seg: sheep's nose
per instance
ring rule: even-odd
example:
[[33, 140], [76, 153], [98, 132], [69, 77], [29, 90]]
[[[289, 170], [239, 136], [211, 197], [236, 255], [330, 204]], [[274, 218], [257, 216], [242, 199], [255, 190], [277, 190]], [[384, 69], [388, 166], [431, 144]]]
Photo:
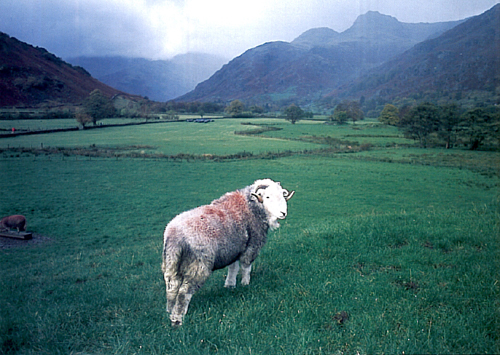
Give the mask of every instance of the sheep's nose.
[[280, 218], [284, 219], [286, 217], [287, 213], [285, 212], [281, 212], [281, 217]]

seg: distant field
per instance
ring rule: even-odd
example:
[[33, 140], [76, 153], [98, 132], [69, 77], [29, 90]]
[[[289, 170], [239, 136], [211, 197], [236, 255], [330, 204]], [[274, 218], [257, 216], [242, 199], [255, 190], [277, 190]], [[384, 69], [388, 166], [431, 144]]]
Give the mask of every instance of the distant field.
[[[460, 354], [500, 352], [500, 265], [498, 153], [417, 149], [404, 139], [404, 149], [390, 142], [403, 140], [394, 129], [373, 124], [339, 127], [304, 120], [295, 125], [279, 120], [257, 121], [283, 129], [250, 136], [235, 135], [233, 131], [254, 130], [255, 126], [241, 125], [255, 120], [222, 120], [207, 124], [173, 123], [0, 139], [0, 185], [2, 189], [0, 215], [22, 213], [28, 217], [28, 229], [50, 240], [27, 247], [0, 248], [0, 299], [0, 353], [39, 354], [344, 354], [405, 353]], [[255, 264], [251, 286], [223, 289], [225, 270], [217, 271], [194, 297], [182, 328], [173, 330], [165, 310], [165, 290], [160, 268], [163, 229], [170, 219], [182, 211], [211, 201], [227, 191], [246, 186], [261, 177], [271, 177], [297, 193], [289, 202], [289, 215], [278, 230], [272, 233]], [[200, 154], [227, 154], [244, 150], [259, 152], [296, 149], [297, 153], [284, 158], [215, 161], [119, 158], [109, 159], [5, 149], [7, 145], [41, 145], [58, 146], [128, 146], [134, 144], [155, 147], [154, 151]], [[340, 153], [327, 150], [312, 152], [303, 149], [325, 149], [325, 144], [308, 143], [302, 139], [313, 136], [372, 143], [372, 150]]]
[[[10, 130], [14, 128], [18, 130], [29, 130], [33, 131], [40, 130], [47, 130], [51, 129], [64, 128], [77, 127], [78, 125], [75, 119], [23, 119], [21, 120], [0, 120], [0, 129]], [[142, 121], [137, 119], [115, 118], [117, 119], [107, 119], [99, 122], [106, 124], [117, 124]]]
[[266, 123], [272, 127], [283, 128], [283, 130], [275, 131], [271, 131], [264, 133], [265, 136], [283, 138], [292, 138], [297, 139], [314, 136], [327, 136], [361, 144], [369, 142], [375, 145], [380, 146], [399, 144], [411, 144], [414, 142], [405, 139], [396, 127], [380, 125], [376, 120], [371, 119], [356, 123], [355, 125], [349, 124], [340, 126], [334, 125], [326, 125], [320, 121], [300, 121], [293, 125], [282, 120], [267, 121], [253, 121], [257, 124]]
[[[77, 121], [73, 118], [69, 119], [20, 119], [10, 120], [0, 119], [0, 130], [10, 130], [13, 128], [24, 130], [41, 130], [76, 127], [78, 126]], [[107, 125], [112, 124], [119, 124], [133, 122], [143, 122], [144, 118], [108, 118], [98, 121], [98, 124], [103, 124]], [[182, 121], [188, 119], [195, 119], [200, 118], [200, 115], [180, 115], [178, 120]], [[204, 118], [220, 118], [220, 115], [204, 115]]]
[[200, 154], [231, 154], [245, 151], [255, 153], [274, 151], [314, 149], [322, 145], [305, 142], [284, 140], [278, 137], [266, 139], [250, 136], [235, 135], [234, 131], [245, 129], [241, 124], [242, 120], [225, 119], [205, 124], [201, 123], [175, 122], [160, 123], [140, 126], [118, 127], [90, 130], [83, 130], [75, 132], [66, 132], [29, 136], [22, 136], [0, 140], [0, 147], [38, 147], [42, 146], [63, 147], [71, 147], [95, 145], [107, 147], [138, 145], [146, 145], [154, 147], [154, 151], [165, 154], [177, 154], [181, 153]]

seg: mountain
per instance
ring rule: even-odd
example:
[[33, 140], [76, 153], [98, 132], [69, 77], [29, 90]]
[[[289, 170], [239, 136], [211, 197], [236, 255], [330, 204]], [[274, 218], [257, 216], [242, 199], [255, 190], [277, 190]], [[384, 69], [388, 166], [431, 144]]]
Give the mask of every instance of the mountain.
[[339, 88], [330, 94], [349, 97], [361, 97], [382, 96], [388, 98], [402, 97], [421, 92], [453, 92], [457, 93], [475, 90], [493, 91], [500, 86], [500, 3], [481, 15], [474, 17], [439, 36], [420, 43], [396, 58], [374, 69], [368, 74], [353, 82]]
[[105, 96], [111, 97], [121, 92], [104, 84], [93, 78], [90, 74], [80, 67], [74, 67], [42, 48], [34, 47], [0, 32], [0, 107], [21, 106], [53, 105], [66, 104], [78, 104], [95, 89], [101, 90]]
[[341, 37], [340, 33], [326, 27], [320, 28], [314, 28], [307, 31], [303, 33], [292, 42], [298, 46], [303, 46], [307, 48], [311, 48], [317, 46], [323, 46], [326, 44], [334, 42]]
[[429, 24], [425, 23], [415, 24], [402, 23], [393, 17], [374, 12], [369, 12], [358, 17], [350, 29], [340, 33], [328, 28], [316, 28], [305, 32], [291, 42], [270, 42], [249, 50], [231, 61], [207, 80], [197, 85], [195, 90], [176, 99], [180, 101], [213, 101], [226, 102], [236, 99], [242, 99], [248, 104], [277, 103], [283, 105], [291, 103], [306, 104], [316, 100], [347, 82], [357, 78], [371, 69], [393, 58], [428, 38], [435, 37], [461, 22], [452, 22]]
[[189, 53], [176, 56], [170, 60], [149, 60], [142, 58], [108, 57], [83, 57], [67, 58], [68, 62], [83, 67], [99, 80], [115, 88], [133, 94], [144, 96], [156, 101], [166, 101], [172, 99], [188, 92], [195, 88], [196, 84], [208, 78], [227, 61], [223, 58], [207, 54], [195, 53]]

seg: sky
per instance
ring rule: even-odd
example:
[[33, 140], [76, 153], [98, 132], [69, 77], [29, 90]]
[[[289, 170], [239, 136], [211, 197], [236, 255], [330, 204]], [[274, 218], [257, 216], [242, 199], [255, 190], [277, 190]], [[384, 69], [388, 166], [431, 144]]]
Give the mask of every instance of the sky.
[[254, 47], [267, 42], [280, 40], [290, 42], [308, 29], [319, 27], [328, 27], [340, 33], [349, 28], [358, 16], [371, 10], [395, 17], [400, 21], [409, 23], [452, 21], [479, 15], [500, 2], [500, 0], [252, 0], [0, 0], [0, 31], [27, 43], [44, 48], [63, 59], [79, 56], [114, 56], [139, 57], [151, 59], [169, 59], [176, 55], [191, 52], [208, 53], [231, 59]]

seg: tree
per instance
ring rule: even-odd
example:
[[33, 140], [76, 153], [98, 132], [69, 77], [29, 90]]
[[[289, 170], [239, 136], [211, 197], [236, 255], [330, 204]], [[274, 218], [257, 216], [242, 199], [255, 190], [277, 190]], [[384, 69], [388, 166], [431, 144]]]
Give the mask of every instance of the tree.
[[256, 105], [249, 107], [250, 112], [251, 112], [255, 114], [262, 114], [264, 111], [265, 110], [261, 107]]
[[403, 117], [407, 115], [415, 105], [416, 104], [404, 104], [399, 110], [399, 120], [400, 122], [403, 118]]
[[493, 135], [492, 119], [492, 115], [483, 108], [476, 108], [466, 111], [462, 117], [462, 123], [461, 121], [462, 130], [461, 134], [469, 141], [469, 150], [477, 150], [482, 143], [490, 134]]
[[100, 90], [96, 89], [91, 92], [88, 97], [84, 100], [83, 104], [84, 112], [92, 118], [92, 123], [95, 125], [98, 120], [108, 117], [112, 117], [117, 113], [112, 103]]
[[78, 110], [75, 114], [75, 118], [78, 123], [82, 125], [83, 128], [85, 128], [85, 126], [91, 122], [93, 122], [92, 117], [86, 113], [82, 110]]
[[152, 102], [145, 96], [139, 103], [139, 116], [146, 119], [147, 122], [149, 120], [152, 109]]
[[301, 108], [294, 104], [292, 104], [284, 110], [284, 113], [286, 117], [285, 119], [289, 121], [293, 124], [294, 124], [305, 116], [305, 113]]
[[441, 138], [445, 140], [446, 144], [446, 150], [452, 147], [453, 143], [456, 139], [457, 134], [459, 130], [459, 126], [461, 121], [460, 113], [460, 109], [458, 105], [453, 103], [445, 106], [441, 107], [441, 111], [439, 127], [439, 131], [438, 133]]
[[348, 120], [347, 112], [343, 111], [337, 110], [330, 116], [329, 115], [329, 120], [336, 123], [336, 124], [341, 125], [346, 124], [346, 123]]
[[335, 107], [334, 114], [339, 111], [344, 111], [349, 119], [351, 119], [354, 123], [359, 120], [361, 120], [364, 118], [364, 114], [358, 101], [350, 101], [344, 100]]
[[364, 118], [364, 112], [362, 111], [360, 103], [357, 101], [351, 101], [348, 106], [348, 110], [347, 112], [349, 117], [353, 122], [354, 123], [359, 120], [363, 120]]
[[176, 111], [172, 110], [170, 110], [166, 112], [166, 119], [168, 120], [172, 120], [176, 121], [179, 120], [179, 116]]
[[244, 110], [245, 107], [243, 103], [239, 100], [235, 100], [231, 102], [229, 106], [226, 107], [225, 112], [230, 115], [230, 116], [235, 117], [242, 114]]
[[406, 137], [419, 140], [421, 146], [426, 147], [427, 141], [427, 137], [432, 133], [438, 131], [440, 115], [438, 107], [430, 103], [423, 103], [412, 108], [400, 121], [399, 125], [403, 131]]
[[380, 122], [389, 125], [397, 125], [399, 122], [399, 109], [395, 106], [391, 104], [385, 104], [384, 108], [380, 114], [379, 119]]

